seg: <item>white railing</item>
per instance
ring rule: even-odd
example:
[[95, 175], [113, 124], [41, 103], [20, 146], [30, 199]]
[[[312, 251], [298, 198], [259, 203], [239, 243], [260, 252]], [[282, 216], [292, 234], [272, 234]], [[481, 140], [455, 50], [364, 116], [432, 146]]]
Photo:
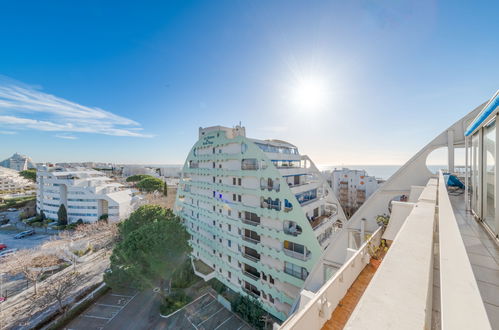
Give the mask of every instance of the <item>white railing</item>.
[[[345, 295], [347, 291], [358, 276], [368, 263], [370, 258], [368, 251], [368, 245], [371, 241], [375, 246], [379, 244], [381, 237], [382, 229], [378, 228], [374, 233], [336, 273], [321, 288], [305, 306], [282, 324], [280, 329], [319, 329], [325, 324], [340, 301]], [[301, 299], [305, 299], [303, 295]]]
[[490, 324], [486, 312], [460, 233], [445, 184], [442, 172], [440, 170], [439, 177], [439, 191], [438, 196], [439, 212], [439, 243], [440, 265], [440, 290], [441, 312], [441, 328], [445, 330], [448, 329], [490, 329]]

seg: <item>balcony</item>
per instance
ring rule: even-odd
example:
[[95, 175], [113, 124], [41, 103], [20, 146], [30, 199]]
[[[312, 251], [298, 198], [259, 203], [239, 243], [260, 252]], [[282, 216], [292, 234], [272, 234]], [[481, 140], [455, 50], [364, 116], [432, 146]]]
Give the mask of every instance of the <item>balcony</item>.
[[243, 235], [242, 234], [242, 239], [253, 244], [257, 244], [260, 243], [260, 237], [256, 232], [246, 229], [245, 230], [245, 231]]
[[297, 236], [301, 234], [302, 232], [302, 228], [294, 222], [292, 221], [285, 221], [283, 225], [283, 229], [284, 233], [288, 235]]
[[246, 247], [243, 248], [245, 249], [241, 252], [243, 256], [243, 257], [254, 262], [256, 262], [260, 261], [260, 255], [256, 250]]
[[300, 252], [294, 251], [284, 248], [283, 250], [286, 255], [299, 260], [305, 261], [309, 259], [310, 259], [311, 254], [310, 251], [306, 251], [306, 253], [302, 253]]
[[243, 274], [248, 277], [255, 281], [259, 281], [260, 279], [260, 273], [256, 274], [243, 270]]
[[260, 297], [260, 291], [256, 289], [257, 288], [248, 283], [246, 283], [246, 285], [242, 287], [244, 292], [245, 292], [251, 296], [257, 299], [261, 298]]
[[243, 223], [251, 225], [256, 226], [260, 225], [261, 221], [260, 217], [255, 214], [251, 212], [245, 212], [243, 217], [242, 220]]
[[242, 236], [242, 239], [253, 244], [257, 244], [261, 242], [260, 241], [259, 239], [255, 239], [251, 237], [246, 236]]
[[322, 224], [327, 222], [332, 216], [333, 214], [329, 212], [317, 217], [312, 217], [309, 221], [312, 228], [314, 230], [318, 229]]

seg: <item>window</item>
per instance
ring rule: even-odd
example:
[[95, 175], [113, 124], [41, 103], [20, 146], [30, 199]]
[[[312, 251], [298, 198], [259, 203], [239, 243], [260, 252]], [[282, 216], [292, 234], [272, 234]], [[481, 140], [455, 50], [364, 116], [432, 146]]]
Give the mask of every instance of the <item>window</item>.
[[298, 266], [292, 263], [285, 261], [285, 265], [284, 272], [290, 275], [300, 279], [305, 280], [308, 275], [308, 271], [303, 267]]
[[236, 185], [236, 179], [234, 176], [233, 181], [233, 185]]
[[219, 164], [219, 168], [221, 169], [222, 168], [222, 164]]
[[229, 263], [231, 263], [232, 258], [231, 260], [231, 256], [228, 255], [227, 258]]
[[231, 240], [228, 240], [227, 242], [229, 247], [231, 247]]
[[226, 225], [228, 226], [228, 230], [231, 231], [231, 225], [230, 224]]
[[238, 178], [238, 185], [241, 186], [242, 184], [242, 179], [240, 178]]
[[231, 210], [229, 208], [228, 212], [228, 216], [231, 216]]
[[233, 201], [236, 201], [236, 194], [233, 194]]
[[268, 296], [269, 297], [269, 301], [272, 303], [274, 303], [274, 299], [271, 295], [270, 293]]
[[238, 195], [238, 202], [241, 202], [242, 200], [242, 199], [241, 195]]
[[215, 177], [212, 178], [213, 182], [214, 184], [216, 180], [216, 178]]
[[231, 278], [231, 273], [232, 272], [228, 271], [228, 278]]
[[242, 170], [257, 170], [258, 168], [258, 166], [257, 159], [252, 158], [250, 159], [243, 159], [241, 165]]

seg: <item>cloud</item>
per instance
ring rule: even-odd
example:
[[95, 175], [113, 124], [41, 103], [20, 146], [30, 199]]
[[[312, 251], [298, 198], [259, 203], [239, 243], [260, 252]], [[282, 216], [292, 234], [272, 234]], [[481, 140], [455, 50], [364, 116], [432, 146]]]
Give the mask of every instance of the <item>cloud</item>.
[[140, 124], [133, 120], [112, 113], [99, 108], [84, 106], [68, 100], [42, 92], [34, 88], [4, 77], [0, 77], [0, 127], [7, 127], [11, 129], [30, 129], [44, 131], [51, 131], [85, 133], [90, 133], [117, 136], [140, 137], [147, 138], [153, 135], [143, 133]]
[[14, 131], [0, 131], [0, 135], [14, 135], [18, 133]]
[[55, 135], [55, 137], [63, 139], [73, 140], [78, 139], [76, 136], [68, 135], [59, 134]]

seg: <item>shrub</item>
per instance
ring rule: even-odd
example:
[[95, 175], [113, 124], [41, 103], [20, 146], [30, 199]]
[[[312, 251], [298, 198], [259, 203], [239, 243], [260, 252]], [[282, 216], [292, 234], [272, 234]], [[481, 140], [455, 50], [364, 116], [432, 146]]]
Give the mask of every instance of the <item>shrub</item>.
[[231, 303], [232, 310], [238, 314], [246, 321], [251, 325], [258, 329], [264, 329], [264, 323], [261, 318], [266, 315], [265, 309], [264, 311], [260, 302], [247, 296], [238, 295], [237, 299]]
[[163, 315], [167, 315], [181, 308], [187, 304], [191, 301], [191, 298], [181, 291], [177, 291], [173, 292], [169, 295], [165, 297], [163, 302], [160, 306], [160, 313]]
[[171, 285], [174, 288], [186, 288], [190, 286], [199, 279], [194, 273], [192, 267], [192, 263], [191, 265], [190, 259], [187, 259], [180, 268], [179, 268], [173, 273]]
[[137, 175], [133, 175], [127, 178], [126, 181], [127, 182], [138, 182], [146, 178], [153, 178], [152, 176], [143, 174], [139, 174]]

